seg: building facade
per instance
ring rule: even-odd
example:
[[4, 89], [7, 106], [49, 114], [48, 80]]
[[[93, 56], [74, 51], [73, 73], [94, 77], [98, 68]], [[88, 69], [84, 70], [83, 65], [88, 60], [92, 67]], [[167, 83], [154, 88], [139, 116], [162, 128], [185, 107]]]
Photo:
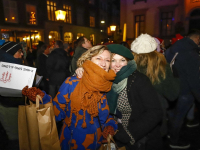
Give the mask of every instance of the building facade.
[[[113, 2], [118, 0], [33, 0], [0, 0], [0, 38], [18, 42], [24, 42], [30, 47], [36, 46], [40, 40], [48, 44], [50, 44], [57, 39], [61, 39], [65, 42], [71, 43], [79, 37], [85, 35], [94, 45], [101, 42], [105, 38], [109, 36], [109, 26], [113, 23], [119, 27], [120, 22], [119, 11]], [[55, 11], [60, 9], [65, 10], [66, 12], [66, 16], [64, 21], [58, 21], [55, 15]], [[114, 23], [112, 18], [118, 18]], [[114, 8], [115, 12], [119, 13], [111, 13]]]
[[133, 40], [142, 33], [147, 33], [155, 37], [159, 37], [165, 39], [169, 39], [175, 36], [176, 33], [179, 33], [183, 35], [187, 34], [188, 31], [193, 28], [200, 29], [199, 22], [200, 24], [200, 0], [121, 0], [120, 5], [121, 3], [120, 16], [121, 16], [120, 23], [121, 28], [125, 22], [127, 25], [127, 39]]

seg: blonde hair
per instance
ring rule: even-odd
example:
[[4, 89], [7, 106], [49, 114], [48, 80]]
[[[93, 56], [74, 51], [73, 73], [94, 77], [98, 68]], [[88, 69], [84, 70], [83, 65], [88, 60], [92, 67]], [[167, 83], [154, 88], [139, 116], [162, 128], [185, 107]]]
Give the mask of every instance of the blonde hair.
[[146, 71], [145, 73], [148, 78], [149, 76], [149, 78], [153, 85], [154, 84], [160, 83], [160, 81], [159, 77], [162, 77], [160, 78], [165, 79], [166, 77], [166, 65], [167, 63], [165, 58], [164, 55], [156, 51], [153, 51], [153, 52], [142, 54], [137, 54], [133, 52], [134, 57], [134, 61], [135, 59], [137, 65], [137, 69], [142, 72], [142, 69], [146, 69]]
[[94, 46], [86, 51], [86, 52], [82, 54], [80, 58], [78, 59], [77, 64], [78, 67], [82, 67], [83, 63], [87, 60], [91, 60], [92, 58], [93, 57], [99, 54], [103, 53], [104, 50], [108, 50], [110, 52], [106, 46], [104, 45], [96, 45], [98, 46]]

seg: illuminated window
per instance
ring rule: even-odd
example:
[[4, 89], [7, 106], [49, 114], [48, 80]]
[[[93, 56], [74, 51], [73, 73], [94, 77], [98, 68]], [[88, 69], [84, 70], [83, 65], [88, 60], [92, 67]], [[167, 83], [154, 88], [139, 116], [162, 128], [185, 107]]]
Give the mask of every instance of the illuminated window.
[[47, 1], [47, 10], [48, 16], [48, 20], [55, 21], [55, 13], [56, 7], [56, 3], [52, 1]]
[[49, 44], [51, 44], [55, 42], [55, 41], [59, 39], [59, 35], [57, 31], [50, 31], [49, 34], [48, 38], [49, 36]]
[[136, 15], [135, 18], [135, 38], [139, 36], [140, 34], [145, 32], [145, 15]]
[[64, 35], [64, 42], [68, 43], [66, 42], [71, 43], [72, 43], [72, 41], [73, 37], [71, 32], [65, 32]]
[[94, 18], [95, 14], [94, 13], [90, 13], [90, 27], [95, 27], [95, 16]]
[[27, 20], [27, 24], [32, 24], [36, 25], [37, 24], [36, 15], [36, 7], [33, 5], [28, 5], [27, 3], [26, 8]]
[[162, 12], [161, 14], [161, 18], [160, 22], [161, 20], [160, 26], [161, 24], [160, 28], [161, 34], [163, 36], [169, 36], [173, 34], [173, 27], [172, 29], [174, 22], [173, 24], [174, 19], [173, 16], [173, 12]]
[[77, 39], [82, 36], [84, 36], [84, 34], [82, 33], [77, 33]]
[[95, 38], [94, 34], [91, 34], [90, 36], [90, 40], [92, 44], [93, 45], [94, 45], [95, 39]]
[[3, 9], [4, 7], [5, 22], [16, 23], [18, 23], [18, 16], [17, 7], [17, 3], [16, 1], [8, 0], [3, 0], [3, 5], [4, 5]]
[[64, 21], [64, 22], [71, 23], [72, 23], [72, 17], [71, 10], [71, 6], [65, 5], [64, 3], [63, 8], [66, 12], [66, 17]]

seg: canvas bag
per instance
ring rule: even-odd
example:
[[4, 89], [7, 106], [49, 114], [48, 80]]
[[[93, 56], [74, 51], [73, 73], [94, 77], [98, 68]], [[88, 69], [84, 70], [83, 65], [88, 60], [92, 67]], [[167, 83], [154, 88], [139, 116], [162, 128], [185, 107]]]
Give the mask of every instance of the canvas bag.
[[19, 140], [20, 150], [47, 150], [45, 149], [52, 150], [61, 150], [60, 146], [57, 129], [56, 125], [55, 116], [53, 111], [53, 107], [52, 103], [44, 104], [39, 104], [40, 99], [42, 102], [42, 98], [38, 95], [36, 98], [36, 104], [33, 104], [30, 100], [30, 105], [25, 104], [25, 106], [19, 106], [18, 115], [18, 120]]
[[118, 147], [113, 138], [110, 134], [109, 134], [107, 138], [107, 142], [109, 143], [105, 144], [101, 144], [100, 148], [98, 149], [101, 150], [126, 150], [125, 146], [121, 147]]

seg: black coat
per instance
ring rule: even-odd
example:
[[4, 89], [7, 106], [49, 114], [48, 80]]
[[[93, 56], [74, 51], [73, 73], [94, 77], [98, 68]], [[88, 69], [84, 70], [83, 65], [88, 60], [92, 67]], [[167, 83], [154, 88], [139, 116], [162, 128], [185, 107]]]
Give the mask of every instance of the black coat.
[[[124, 141], [128, 147], [128, 149], [133, 149], [137, 145], [138, 141], [145, 137], [147, 137], [147, 143], [152, 140], [155, 139], [160, 139], [161, 141], [161, 137], [159, 127], [159, 123], [161, 122], [163, 115], [161, 105], [157, 95], [157, 93], [153, 87], [148, 77], [141, 73], [136, 70], [133, 74], [128, 77], [127, 86], [127, 94], [129, 103], [132, 109], [131, 115], [129, 120], [128, 127], [127, 127], [136, 142], [132, 147], [129, 142], [130, 138], [127, 133], [122, 130], [124, 129], [119, 127], [119, 132], [118, 136], [116, 133], [117, 138], [120, 141]], [[127, 141], [124, 140], [126, 139]]]
[[42, 55], [41, 53], [38, 57], [37, 64], [37, 74], [41, 76], [44, 76], [42, 77], [46, 79], [47, 75], [46, 63], [48, 56], [42, 53]]
[[200, 64], [199, 49], [197, 45], [197, 44], [194, 43], [194, 41], [187, 37], [178, 41], [173, 45], [170, 48], [166, 56], [170, 62], [171, 56], [177, 52], [178, 52], [178, 54], [175, 60], [174, 67], [175, 70], [180, 80], [180, 94], [182, 95], [193, 94], [198, 101], [200, 102], [200, 68], [199, 70]]
[[49, 80], [49, 84], [52, 85], [56, 85], [60, 86], [69, 75], [70, 77], [69, 67], [70, 63], [70, 59], [66, 54], [65, 50], [61, 48], [57, 48], [50, 53], [46, 62], [47, 72], [47, 77]]

